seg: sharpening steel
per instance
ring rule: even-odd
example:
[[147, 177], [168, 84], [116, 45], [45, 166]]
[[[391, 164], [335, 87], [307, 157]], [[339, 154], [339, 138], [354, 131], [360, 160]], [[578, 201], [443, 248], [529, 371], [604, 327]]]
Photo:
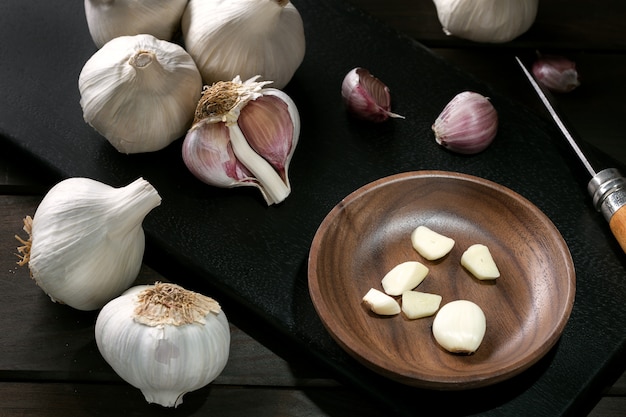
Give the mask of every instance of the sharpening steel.
[[542, 89], [518, 57], [515, 57], [523, 72], [561, 132], [568, 141], [573, 150], [591, 176], [587, 189], [593, 200], [594, 207], [600, 212], [609, 223], [610, 229], [624, 252], [626, 252], [626, 180], [616, 168], [608, 168], [598, 171], [594, 168], [580, 148], [573, 136], [563, 122], [553, 106], [549, 97]]

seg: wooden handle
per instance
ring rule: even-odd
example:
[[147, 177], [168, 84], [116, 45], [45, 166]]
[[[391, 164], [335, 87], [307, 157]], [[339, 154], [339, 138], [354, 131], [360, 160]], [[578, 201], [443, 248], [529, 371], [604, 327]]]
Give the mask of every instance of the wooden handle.
[[626, 206], [621, 206], [612, 216], [609, 223], [610, 229], [620, 245], [623, 251], [626, 252]]

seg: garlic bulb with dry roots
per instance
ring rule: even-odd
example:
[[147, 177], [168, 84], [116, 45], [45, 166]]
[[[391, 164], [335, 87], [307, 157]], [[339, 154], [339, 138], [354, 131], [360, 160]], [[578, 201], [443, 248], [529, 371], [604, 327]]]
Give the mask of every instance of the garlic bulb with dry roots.
[[232, 81], [220, 82], [206, 87], [196, 110], [194, 123], [183, 141], [182, 154], [184, 162], [190, 171], [200, 180], [211, 185], [227, 188], [243, 186], [253, 186], [260, 190], [268, 205], [280, 203], [290, 194], [291, 188], [288, 175], [289, 165], [299, 139], [300, 129], [300, 118], [295, 104], [287, 94], [277, 89], [265, 87], [270, 81], [256, 82], [257, 76], [244, 82], [237, 76]]
[[86, 19], [91, 37], [98, 48], [116, 37], [141, 34], [149, 34], [163, 40], [171, 40], [175, 32], [179, 29], [181, 18], [188, 0], [85, 0], [84, 4]]
[[341, 91], [343, 99], [348, 111], [358, 118], [375, 122], [381, 122], [393, 118], [404, 118], [404, 117], [391, 112], [391, 101], [389, 89], [384, 83], [370, 73], [367, 69], [356, 67], [346, 74], [342, 83]]
[[502, 43], [510, 41], [527, 31], [535, 21], [538, 5], [538, 0], [433, 0], [436, 7], [439, 20], [446, 34], [478, 42], [495, 43]]
[[211, 298], [170, 283], [157, 283], [153, 285], [135, 286], [103, 307], [96, 320], [95, 333], [97, 347], [105, 360], [122, 379], [141, 390], [147, 402], [175, 408], [182, 403], [184, 394], [199, 389], [213, 381], [223, 370], [228, 360], [230, 347], [230, 329], [227, 319], [218, 302]]
[[195, 60], [206, 84], [230, 80], [237, 76], [247, 79], [260, 74], [263, 80], [272, 80], [275, 88], [281, 89], [288, 83], [303, 60], [305, 52], [305, 37], [302, 19], [298, 11], [289, 0], [190, 0], [182, 19], [182, 31], [186, 49]]
[[39, 205], [33, 218], [27, 216], [24, 222], [24, 229], [29, 235], [28, 241], [18, 238], [23, 245], [17, 249], [23, 255], [19, 265], [28, 265], [32, 277], [38, 285], [52, 300], [80, 310], [96, 310], [130, 287], [138, 275], [142, 262], [145, 244], [142, 223], [146, 215], [161, 203], [161, 198], [149, 182], [141, 178], [124, 187], [116, 188], [88, 178], [71, 178], [60, 182], [50, 189]]
[[498, 127], [498, 118], [497, 113], [489, 99], [476, 92], [466, 91], [456, 95], [444, 108], [432, 126], [436, 142], [451, 151], [463, 154], [474, 154], [482, 151], [490, 145], [496, 136]]
[[120, 152], [128, 154], [160, 150], [185, 134], [193, 119], [193, 113], [202, 90], [201, 76], [191, 56], [180, 45], [157, 39], [150, 35], [118, 36], [106, 44], [87, 61], [79, 76], [80, 102], [85, 120], [101, 134]]

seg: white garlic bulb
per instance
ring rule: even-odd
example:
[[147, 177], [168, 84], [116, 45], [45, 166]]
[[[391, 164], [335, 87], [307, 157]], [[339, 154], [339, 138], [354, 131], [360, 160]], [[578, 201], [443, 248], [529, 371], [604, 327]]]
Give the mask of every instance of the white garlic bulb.
[[439, 20], [446, 34], [478, 42], [495, 43], [502, 43], [510, 41], [527, 31], [535, 21], [538, 5], [538, 0], [433, 0], [436, 7]]
[[157, 39], [150, 35], [118, 36], [106, 44], [87, 61], [79, 76], [80, 102], [85, 120], [101, 134], [120, 152], [127, 154], [160, 150], [184, 135], [192, 122], [194, 110], [202, 90], [201, 76], [192, 58], [182, 47], [173, 43]]
[[260, 74], [264, 80], [272, 80], [275, 88], [281, 89], [288, 83], [303, 60], [305, 52], [305, 38], [302, 19], [296, 8], [287, 0], [190, 0], [182, 19], [182, 31], [186, 49], [195, 60], [206, 84], [230, 80], [237, 76], [247, 79]]
[[198, 104], [194, 123], [183, 141], [182, 154], [184, 162], [190, 171], [199, 179], [208, 184], [225, 188], [244, 186], [253, 186], [260, 190], [268, 205], [280, 203], [290, 194], [291, 188], [288, 175], [289, 165], [299, 139], [300, 129], [300, 118], [295, 104], [288, 95], [279, 89], [264, 87], [269, 81], [257, 82], [255, 77], [244, 82], [237, 76], [232, 81], [218, 82], [204, 89], [202, 98]]
[[131, 286], [139, 273], [144, 253], [145, 241], [142, 223], [146, 215], [161, 203], [161, 198], [149, 182], [141, 178], [124, 187], [116, 188], [91, 179], [78, 177], [63, 180], [50, 189], [39, 205], [33, 218], [27, 217], [24, 221], [24, 229], [29, 235], [29, 241], [19, 240], [24, 244], [18, 250], [22, 255], [21, 265], [28, 264], [31, 275], [38, 285], [52, 300], [80, 310], [96, 310]]
[[230, 345], [230, 330], [227, 318], [217, 302], [211, 298], [173, 284], [157, 283], [153, 285], [133, 287], [103, 307], [96, 320], [95, 335], [97, 346], [104, 359], [122, 379], [142, 391], [147, 402], [169, 407], [175, 407], [182, 403], [184, 394], [209, 384], [222, 372], [228, 360]]
[[181, 18], [187, 4], [187, 0], [85, 0], [84, 4], [86, 19], [91, 37], [98, 48], [116, 37], [141, 34], [149, 34], [163, 40], [171, 40], [175, 32], [179, 29]]

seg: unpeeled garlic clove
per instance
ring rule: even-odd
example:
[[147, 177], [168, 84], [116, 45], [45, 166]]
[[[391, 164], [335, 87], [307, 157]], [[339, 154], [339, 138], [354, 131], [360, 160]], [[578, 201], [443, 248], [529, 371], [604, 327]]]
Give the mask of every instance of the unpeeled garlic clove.
[[532, 64], [532, 72], [537, 82], [552, 91], [557, 92], [564, 93], [572, 91], [580, 85], [579, 75], [574, 61], [568, 59], [562, 56], [545, 55], [540, 57]]
[[487, 148], [495, 138], [498, 128], [498, 115], [490, 100], [478, 93], [470, 91], [465, 91], [456, 95], [444, 108], [432, 126], [436, 142], [451, 151], [463, 154], [476, 154]]
[[356, 67], [346, 74], [342, 83], [341, 91], [343, 99], [348, 111], [355, 116], [362, 119], [377, 122], [383, 122], [390, 118], [405, 118], [402, 116], [391, 112], [391, 101], [389, 89], [384, 83], [370, 73], [367, 69]]
[[476, 304], [467, 300], [456, 300], [443, 305], [433, 320], [432, 329], [433, 335], [438, 343], [449, 352], [456, 353], [470, 354], [475, 352], [481, 344], [486, 331], [486, 320], [483, 310]]
[[257, 82], [258, 75], [244, 82], [237, 76], [233, 81], [219, 82], [205, 88], [201, 99], [197, 106], [195, 121], [183, 141], [182, 156], [187, 167], [196, 177], [207, 184], [227, 188], [243, 186], [253, 186], [260, 190], [268, 205], [280, 203], [290, 194], [291, 188], [288, 175], [289, 165], [299, 139], [300, 127], [299, 113], [294, 102], [283, 92], [277, 89], [264, 87], [269, 81]]

